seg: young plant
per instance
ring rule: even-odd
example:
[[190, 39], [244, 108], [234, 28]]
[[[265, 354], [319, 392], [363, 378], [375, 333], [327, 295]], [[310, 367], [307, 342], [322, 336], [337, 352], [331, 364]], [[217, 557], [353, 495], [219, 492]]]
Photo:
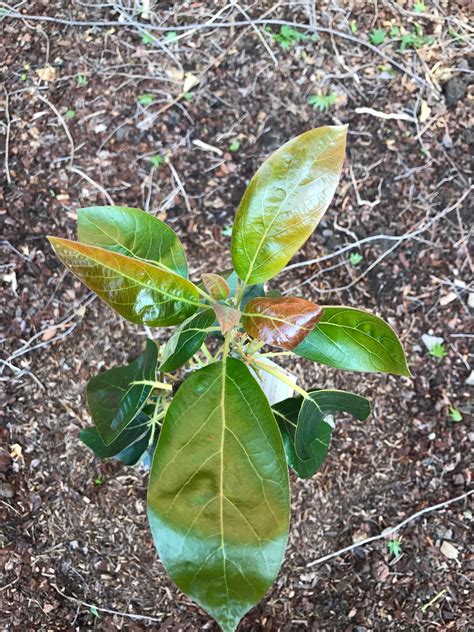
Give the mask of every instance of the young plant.
[[[150, 327], [177, 327], [163, 347], [148, 338], [143, 353], [130, 364], [105, 370], [89, 380], [86, 395], [94, 426], [82, 431], [81, 438], [100, 458], [115, 457], [130, 465], [153, 457], [148, 492], [148, 519], [161, 560], [176, 584], [215, 618], [225, 632], [234, 631], [243, 615], [262, 598], [278, 574], [287, 542], [290, 516], [288, 465], [302, 478], [312, 477], [325, 460], [334, 428], [333, 415], [342, 411], [364, 421], [371, 410], [367, 399], [345, 391], [322, 389], [320, 383], [306, 390], [269, 358], [291, 353], [338, 369], [410, 375], [402, 346], [389, 325], [375, 315], [356, 308], [318, 305], [306, 299], [267, 291], [266, 282], [278, 275], [315, 229], [334, 195], [345, 156], [346, 126], [314, 128], [285, 144], [264, 162], [250, 182], [238, 209], [232, 231], [231, 254], [234, 271], [204, 274], [200, 283], [190, 282], [184, 250], [176, 234], [160, 220], [140, 210], [124, 207], [94, 207], [78, 210], [78, 242], [51, 236], [51, 244], [66, 266], [113, 309], [134, 324]], [[275, 393], [275, 383], [281, 384], [287, 394]], [[267, 345], [284, 351], [267, 351]]]

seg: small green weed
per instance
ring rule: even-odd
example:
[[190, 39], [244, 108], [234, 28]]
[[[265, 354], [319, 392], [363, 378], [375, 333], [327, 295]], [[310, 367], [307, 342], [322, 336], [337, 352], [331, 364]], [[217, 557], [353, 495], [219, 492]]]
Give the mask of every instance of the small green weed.
[[386, 35], [386, 31], [384, 30], [386, 29], [378, 28], [372, 31], [369, 35], [369, 39], [371, 43], [372, 44], [377, 46], [383, 44], [385, 41]]
[[310, 36], [298, 30], [283, 24], [280, 28], [279, 32], [274, 32], [269, 26], [264, 30], [270, 34], [275, 41], [286, 51], [290, 50], [293, 45], [307, 40], [318, 41], [319, 37], [315, 34]]
[[79, 87], [83, 87], [87, 85], [88, 84], [88, 80], [86, 76], [83, 74], [78, 74], [76, 77], [76, 82]]
[[148, 160], [153, 166], [154, 167], [158, 168], [159, 167], [165, 162], [165, 158], [160, 154], [156, 154], [156, 155], [149, 157]]
[[73, 108], [69, 108], [65, 113], [64, 115], [65, 119], [70, 120], [74, 119], [76, 116], [76, 110]]
[[140, 104], [146, 107], [152, 104], [152, 103], [154, 99], [154, 95], [152, 94], [144, 94], [139, 96], [137, 100], [139, 104]]
[[463, 416], [460, 410], [456, 407], [451, 407], [449, 410], [449, 415], [452, 421], [458, 423], [456, 422], [460, 422], [463, 420]]
[[238, 139], [234, 139], [229, 145], [229, 150], [232, 152], [236, 152], [239, 150], [240, 146], [240, 142]]
[[429, 350], [429, 354], [434, 357], [441, 359], [449, 354], [446, 350], [444, 343], [435, 343]]
[[350, 255], [349, 260], [351, 264], [351, 265], [356, 266], [363, 261], [364, 258], [360, 253], [356, 252], [352, 252]]
[[319, 110], [320, 112], [324, 112], [330, 109], [337, 101], [337, 95], [331, 92], [327, 93], [329, 94], [323, 95], [310, 95], [307, 100], [309, 105], [310, 105], [314, 108]]
[[387, 542], [387, 548], [389, 553], [394, 557], [398, 557], [401, 553], [402, 549], [401, 544], [401, 540], [398, 539], [394, 539]]

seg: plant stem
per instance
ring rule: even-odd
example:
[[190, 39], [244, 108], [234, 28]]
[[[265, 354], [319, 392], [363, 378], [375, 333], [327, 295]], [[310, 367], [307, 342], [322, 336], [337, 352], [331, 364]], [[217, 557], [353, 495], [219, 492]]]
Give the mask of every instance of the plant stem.
[[166, 413], [166, 408], [164, 404], [163, 411], [158, 415], [158, 408], [161, 404], [161, 398], [158, 398], [156, 402], [153, 414], [151, 420], [151, 432], [148, 446], [152, 446], [153, 444], [157, 425], [161, 425], [158, 420], [164, 417]]
[[213, 362], [214, 360], [213, 356], [212, 355], [207, 347], [205, 343], [203, 343], [201, 347], [201, 350], [203, 354], [208, 361], [209, 362]]
[[172, 385], [157, 381], [149, 380], [144, 380], [140, 381], [135, 381], [130, 384], [137, 385], [149, 385], [154, 387], [160, 390], [164, 390], [171, 391], [172, 389]]
[[306, 399], [311, 399], [308, 393], [302, 388], [295, 383], [292, 382], [285, 374], [278, 371], [274, 369], [267, 364], [258, 360], [254, 360], [255, 364], [264, 371], [272, 375], [300, 394]]

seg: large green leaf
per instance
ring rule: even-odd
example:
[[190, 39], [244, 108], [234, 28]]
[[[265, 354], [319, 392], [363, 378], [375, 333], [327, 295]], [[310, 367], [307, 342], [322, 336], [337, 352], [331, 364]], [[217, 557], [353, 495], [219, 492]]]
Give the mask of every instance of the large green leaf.
[[262, 597], [277, 575], [286, 545], [289, 520], [288, 472], [280, 433], [267, 400], [246, 366], [238, 360], [229, 358], [196, 371], [180, 387], [168, 411], [157, 446], [150, 479], [148, 495], [148, 512], [151, 528], [162, 562], [178, 586], [195, 600], [216, 619], [225, 632], [234, 631], [241, 617]]
[[315, 328], [293, 351], [297, 355], [319, 363], [342, 369], [355, 371], [392, 373], [410, 377], [410, 372], [408, 368], [403, 348], [396, 334], [386, 322], [371, 313], [349, 307], [323, 306], [323, 316]]
[[268, 158], [260, 167], [250, 182], [237, 211], [232, 234], [231, 253], [236, 272], [245, 283], [259, 283], [271, 278], [281, 271], [286, 264], [313, 232], [330, 203], [337, 185], [344, 160], [347, 126], [329, 126], [311, 130], [289, 141]]
[[158, 265], [187, 278], [187, 264], [185, 254], [181, 243], [174, 231], [163, 222], [150, 214], [138, 209], [119, 206], [99, 206], [78, 209], [78, 238], [80, 242], [93, 246], [97, 246]]
[[138, 358], [126, 366], [116, 367], [103, 372], [90, 379], [87, 386], [87, 399], [92, 418], [101, 437], [106, 445], [111, 444], [139, 413], [150, 395], [153, 386], [141, 384], [131, 385], [136, 381], [155, 380], [158, 352], [156, 344], [148, 338], [145, 350]]
[[84, 444], [90, 448], [98, 458], [104, 459], [113, 457], [127, 465], [135, 465], [140, 459], [147, 449], [150, 440], [151, 428], [148, 423], [150, 417], [140, 412], [115, 440], [110, 445], [105, 444], [96, 428], [94, 427], [87, 428], [81, 431], [80, 438]]
[[49, 239], [58, 257], [81, 281], [121, 315], [132, 323], [153, 326], [166, 326], [180, 324], [200, 306], [197, 289], [191, 282], [174, 273], [163, 270], [153, 265], [99, 247], [91, 246], [60, 238], [50, 237]]
[[319, 390], [310, 392], [310, 400], [299, 397], [292, 397], [273, 405], [273, 410], [283, 438], [288, 463], [297, 473], [302, 478], [309, 478], [319, 469], [326, 458], [334, 426], [325, 418], [337, 412], [345, 412], [351, 414], [360, 420], [365, 420], [370, 413], [370, 404], [368, 400], [360, 396], [343, 391], [335, 390]]
[[174, 371], [184, 364], [200, 349], [215, 321], [215, 315], [213, 309], [209, 308], [192, 316], [179, 326], [165, 345], [160, 370], [166, 372]]

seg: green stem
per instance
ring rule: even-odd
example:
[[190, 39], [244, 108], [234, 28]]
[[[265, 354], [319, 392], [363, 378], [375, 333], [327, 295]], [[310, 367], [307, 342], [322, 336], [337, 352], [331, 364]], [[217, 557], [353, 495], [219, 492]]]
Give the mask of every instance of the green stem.
[[291, 381], [285, 374], [278, 371], [274, 369], [267, 364], [256, 359], [254, 362], [260, 368], [264, 371], [272, 375], [300, 394], [306, 399], [311, 399], [309, 395], [306, 391], [296, 384]]
[[165, 416], [166, 410], [165, 408], [160, 414], [157, 413], [158, 409], [161, 404], [161, 398], [158, 398], [156, 402], [153, 414], [150, 421], [151, 423], [151, 432], [148, 446], [153, 446], [157, 424], [161, 426], [158, 419], [162, 419]]
[[201, 347], [201, 350], [203, 354], [208, 361], [209, 362], [213, 362], [214, 360], [213, 356], [212, 355], [207, 347], [205, 343], [203, 343]]
[[160, 390], [164, 390], [171, 391], [172, 389], [172, 385], [157, 381], [149, 380], [143, 380], [139, 381], [135, 381], [130, 384], [137, 385], [147, 385], [152, 386]]

